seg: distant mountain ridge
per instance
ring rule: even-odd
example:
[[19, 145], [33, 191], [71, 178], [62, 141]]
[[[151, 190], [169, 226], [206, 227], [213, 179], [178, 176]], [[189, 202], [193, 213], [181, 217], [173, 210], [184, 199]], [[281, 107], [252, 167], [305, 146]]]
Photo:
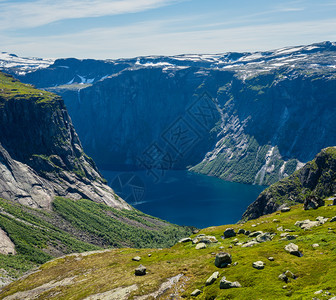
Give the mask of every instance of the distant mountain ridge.
[[[324, 42], [306, 46], [288, 47], [271, 51], [251, 53], [231, 53], [211, 55], [199, 55], [155, 56], [113, 60], [94, 60], [60, 59], [39, 64], [38, 59], [34, 67], [22, 64], [11, 65], [7, 53], [6, 60], [0, 58], [0, 67], [23, 81], [62, 95], [86, 152], [93, 157], [98, 165], [113, 169], [144, 167], [139, 162], [155, 145], [157, 153], [154, 165], [146, 161], [148, 168], [162, 166], [166, 163], [162, 157], [173, 156], [168, 167], [174, 169], [190, 167], [194, 171], [219, 177], [225, 180], [267, 185], [289, 175], [315, 156], [323, 148], [336, 144], [334, 101], [336, 97], [336, 42]], [[182, 124], [190, 129], [189, 138], [193, 140], [193, 152], [177, 151], [167, 140], [167, 131]], [[196, 102], [202, 104], [204, 94], [208, 94], [216, 111], [209, 124], [201, 124], [200, 120], [191, 115], [190, 110]]]

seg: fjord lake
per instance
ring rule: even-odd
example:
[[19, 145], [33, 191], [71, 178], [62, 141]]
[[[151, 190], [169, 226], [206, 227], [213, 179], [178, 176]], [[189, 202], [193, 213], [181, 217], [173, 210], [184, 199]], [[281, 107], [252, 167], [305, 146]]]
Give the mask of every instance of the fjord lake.
[[102, 174], [116, 193], [134, 207], [143, 212], [175, 224], [193, 226], [201, 228], [237, 223], [248, 206], [252, 203], [265, 188], [265, 186], [250, 185], [224, 181], [218, 178], [199, 174], [187, 171], [165, 171], [155, 178], [149, 173], [145, 171], [127, 172], [121, 172], [102, 170]]

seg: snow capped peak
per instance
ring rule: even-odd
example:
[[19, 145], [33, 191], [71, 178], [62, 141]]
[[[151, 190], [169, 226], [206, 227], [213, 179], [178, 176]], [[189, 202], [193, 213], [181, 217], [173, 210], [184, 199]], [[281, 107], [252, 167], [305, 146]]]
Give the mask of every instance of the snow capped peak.
[[18, 56], [14, 54], [10, 54], [6, 52], [1, 52], [0, 55], [0, 70], [11, 69], [13, 70], [20, 75], [24, 75], [25, 74], [32, 71], [43, 68], [46, 68], [53, 64], [55, 60], [53, 59], [32, 58], [28, 58], [18, 57]]

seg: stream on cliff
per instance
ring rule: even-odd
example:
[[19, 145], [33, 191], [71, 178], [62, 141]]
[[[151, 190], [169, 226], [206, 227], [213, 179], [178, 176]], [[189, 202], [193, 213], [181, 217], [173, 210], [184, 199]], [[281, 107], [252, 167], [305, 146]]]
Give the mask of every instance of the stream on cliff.
[[241, 217], [248, 205], [256, 199], [260, 192], [264, 190], [266, 186], [249, 185], [224, 181], [217, 178], [194, 173], [186, 171], [167, 171], [153, 174], [145, 171], [127, 172], [121, 172], [102, 170], [102, 174], [116, 193], [137, 209], [145, 213], [179, 225], [188, 225], [200, 228], [236, 223]]

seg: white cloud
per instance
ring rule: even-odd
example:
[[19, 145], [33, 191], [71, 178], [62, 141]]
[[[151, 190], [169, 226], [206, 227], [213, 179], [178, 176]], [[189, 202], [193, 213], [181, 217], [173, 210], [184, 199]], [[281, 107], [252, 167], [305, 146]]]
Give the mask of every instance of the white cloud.
[[217, 53], [229, 51], [248, 51], [267, 50], [286, 46], [312, 43], [327, 40], [336, 41], [336, 34], [334, 30], [336, 26], [336, 19], [301, 22], [293, 22], [281, 24], [271, 24], [235, 27], [229, 29], [225, 28], [209, 30], [185, 30], [181, 29], [175, 32], [168, 32], [162, 33], [164, 28], [170, 25], [170, 21], [153, 21], [115, 28], [104, 28], [88, 30], [80, 33], [46, 37], [42, 40], [38, 38], [32, 38], [18, 39], [9, 36], [3, 40], [7, 48], [1, 51], [17, 52], [16, 54], [27, 56], [73, 57], [110, 58], [131, 57], [145, 55], [169, 55], [185, 53]]
[[33, 0], [22, 2], [2, 1], [0, 0], [0, 25], [1, 29], [25, 28], [31, 28], [51, 23], [57, 21], [68, 19], [72, 19], [90, 17], [99, 17], [104, 16], [139, 12], [164, 6], [183, 1], [184, 0], [56, 0]]

